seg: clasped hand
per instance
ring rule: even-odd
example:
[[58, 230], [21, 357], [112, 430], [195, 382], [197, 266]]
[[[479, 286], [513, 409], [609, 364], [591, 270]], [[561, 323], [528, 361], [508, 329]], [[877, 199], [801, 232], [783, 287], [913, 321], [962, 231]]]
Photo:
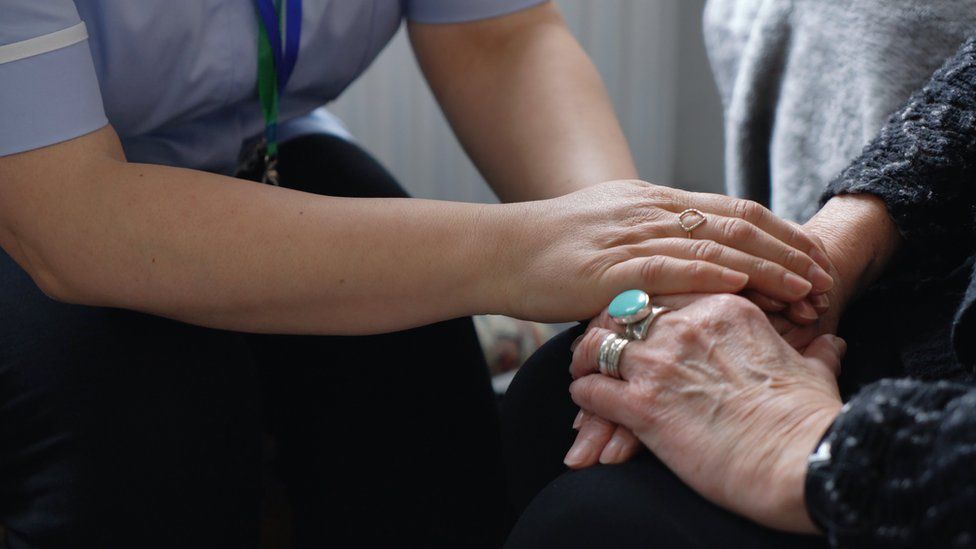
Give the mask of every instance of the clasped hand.
[[619, 363], [620, 380], [598, 374], [597, 357], [601, 343], [611, 330], [619, 334], [623, 331], [604, 314], [594, 320], [575, 348], [571, 369], [575, 381], [571, 386], [572, 399], [585, 411], [575, 425], [581, 430], [566, 460], [571, 467], [583, 467], [599, 461], [610, 463], [626, 460], [638, 448], [637, 438], [686, 483], [711, 501], [769, 527], [798, 532], [815, 532], [804, 508], [803, 491], [807, 457], [842, 407], [836, 379], [846, 344], [833, 335], [818, 336], [800, 353], [786, 342], [756, 305], [737, 295], [657, 296], [654, 303], [675, 309], [657, 319], [645, 341], [631, 341], [624, 350]]

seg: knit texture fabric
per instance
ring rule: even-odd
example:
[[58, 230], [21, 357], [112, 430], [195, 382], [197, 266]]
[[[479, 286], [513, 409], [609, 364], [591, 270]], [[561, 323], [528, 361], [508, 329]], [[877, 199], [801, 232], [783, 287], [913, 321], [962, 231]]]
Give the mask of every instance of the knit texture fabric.
[[941, 382], [927, 383], [904, 379], [880, 381], [868, 387], [847, 405], [821, 443], [828, 446], [832, 455], [830, 461], [811, 464], [806, 482], [806, 498], [811, 515], [826, 531], [833, 546], [854, 547], [882, 546], [893, 547], [970, 547], [976, 544], [976, 389], [969, 385]]
[[[825, 437], [831, 456], [829, 460], [811, 462], [805, 494], [810, 515], [822, 525], [834, 546], [976, 546], [976, 381], [973, 377], [974, 331], [969, 319], [976, 295], [976, 282], [971, 275], [969, 288], [955, 317], [953, 340], [957, 358], [968, 370], [957, 383], [916, 379], [884, 380], [870, 384], [850, 400]], [[823, 200], [842, 193], [869, 193], [883, 198], [906, 243], [904, 262], [921, 267], [947, 256], [972, 255], [976, 249], [976, 58], [976, 39], [970, 39], [899, 112], [890, 117], [884, 128], [842, 175], [829, 184]]]

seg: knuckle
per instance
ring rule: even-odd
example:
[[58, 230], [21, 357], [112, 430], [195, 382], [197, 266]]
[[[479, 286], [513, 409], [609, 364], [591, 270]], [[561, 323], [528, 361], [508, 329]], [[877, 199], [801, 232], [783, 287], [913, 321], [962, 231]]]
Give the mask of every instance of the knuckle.
[[641, 197], [639, 201], [646, 207], [657, 211], [665, 207], [670, 206], [674, 199], [675, 190], [667, 187], [648, 184], [648, 186], [641, 189]]
[[790, 247], [786, 247], [786, 248], [782, 255], [782, 265], [787, 266], [799, 266], [803, 263], [803, 259], [798, 251], [794, 248]]
[[693, 240], [691, 246], [692, 256], [696, 259], [704, 261], [711, 261], [717, 259], [720, 254], [719, 246], [716, 242], [709, 240]]
[[630, 208], [626, 221], [625, 226], [632, 227], [639, 233], [651, 232], [655, 230], [658, 224], [659, 218], [659, 211], [658, 207], [650, 203], [636, 204]]
[[653, 281], [663, 276], [667, 268], [668, 262], [671, 260], [665, 256], [651, 256], [642, 262], [640, 268], [640, 275], [643, 281]]
[[693, 345], [700, 338], [701, 330], [706, 322], [705, 317], [698, 317], [691, 321], [684, 321], [675, 326], [674, 331], [674, 339], [683, 347], [688, 347]]
[[788, 229], [788, 236], [791, 242], [799, 243], [806, 242], [813, 242], [814, 240], [801, 228], [797, 225], [791, 222], [787, 223]]
[[663, 209], [659, 206], [655, 206], [646, 210], [645, 217], [641, 222], [637, 230], [641, 241], [649, 239], [661, 239], [670, 237], [671, 231], [668, 220], [664, 219]]
[[655, 201], [661, 201], [670, 200], [674, 193], [674, 190], [668, 187], [657, 185], [651, 185], [649, 184], [641, 189], [643, 193], [648, 199]]
[[736, 242], [742, 242], [748, 240], [754, 236], [754, 230], [751, 224], [741, 219], [730, 219], [725, 228], [726, 237], [731, 241]]
[[771, 262], [760, 258], [756, 258], [751, 261], [751, 268], [754, 273], [761, 273], [774, 278], [776, 271], [779, 269]]
[[[663, 383], [667, 380], [671, 380], [676, 378], [680, 378], [684, 367], [680, 356], [672, 353], [670, 359], [658, 365], [655, 371], [655, 379]], [[685, 348], [693, 348], [701, 345], [701, 337], [699, 332], [690, 332], [682, 335], [682, 343]]]
[[697, 284], [704, 284], [708, 280], [711, 273], [711, 267], [709, 263], [702, 261], [692, 261], [687, 269], [687, 276]]
[[754, 311], [762, 314], [758, 307], [743, 296], [730, 294], [714, 295], [711, 310], [720, 313], [724, 313], [734, 317], [740, 315], [748, 315], [753, 313]]
[[733, 210], [734, 216], [754, 223], [762, 221], [766, 217], [768, 210], [758, 203], [750, 200], [736, 200], [733, 206]]

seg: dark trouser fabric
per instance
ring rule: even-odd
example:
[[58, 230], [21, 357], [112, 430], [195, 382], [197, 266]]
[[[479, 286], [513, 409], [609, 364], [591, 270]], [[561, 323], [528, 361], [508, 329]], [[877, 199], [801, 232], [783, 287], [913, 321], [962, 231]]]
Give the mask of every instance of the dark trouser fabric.
[[[0, 523], [7, 528], [6, 546], [16, 548], [107, 547], [254, 547], [257, 543], [261, 504], [262, 432], [273, 435], [273, 466], [290, 495], [295, 547], [424, 546], [498, 546], [508, 521], [497, 420], [486, 367], [470, 319], [455, 320], [397, 333], [363, 337], [257, 336], [210, 330], [134, 312], [60, 304], [47, 299], [10, 258], [0, 251]], [[336, 138], [314, 135], [283, 144], [279, 164], [283, 185], [310, 192], [340, 196], [406, 196], [403, 190], [373, 159], [356, 146]]]
[[513, 500], [521, 516], [506, 544], [509, 549], [584, 548], [619, 549], [623, 548], [752, 547], [825, 547], [824, 538], [790, 535], [766, 529], [713, 505], [685, 485], [658, 460], [646, 452], [628, 463], [611, 466], [600, 465], [569, 473], [561, 462], [576, 436], [571, 426], [578, 410], [569, 396], [570, 343], [584, 330], [581, 325], [556, 336], [538, 351], [519, 372], [506, 395], [502, 415], [506, 459]]

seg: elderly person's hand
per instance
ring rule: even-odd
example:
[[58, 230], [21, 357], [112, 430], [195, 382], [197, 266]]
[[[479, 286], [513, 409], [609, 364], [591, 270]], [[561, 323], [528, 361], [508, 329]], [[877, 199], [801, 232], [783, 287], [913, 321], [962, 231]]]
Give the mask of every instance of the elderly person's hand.
[[[713, 502], [767, 526], [797, 532], [816, 531], [805, 511], [803, 489], [808, 456], [842, 406], [835, 379], [846, 344], [835, 336], [825, 335], [815, 339], [801, 355], [779, 336], [762, 311], [744, 298], [727, 295], [658, 297], [654, 303], [676, 309], [655, 320], [646, 341], [632, 341], [624, 348], [619, 363], [619, 380], [598, 373], [598, 355], [602, 341], [616, 328], [603, 315], [577, 344], [571, 369], [577, 379], [570, 388], [574, 400], [584, 409], [630, 430], [687, 484]], [[587, 440], [583, 434], [569, 455], [598, 452], [607, 440]]]
[[[512, 235], [499, 252], [519, 259], [502, 261], [501, 265], [517, 264], [517, 268], [507, 269], [501, 277], [485, 277], [486, 281], [497, 281], [505, 285], [482, 293], [509, 295], [512, 303], [501, 312], [515, 317], [558, 322], [594, 316], [617, 292], [636, 287], [655, 294], [734, 292], [747, 288], [774, 304], [796, 303], [798, 314], [791, 318], [802, 325], [815, 321], [818, 314], [806, 299], [829, 291], [835, 283], [827, 271], [833, 269], [819, 240], [797, 225], [778, 218], [757, 203], [711, 194], [688, 192], [634, 180], [607, 182], [556, 199], [512, 205], [520, 210], [512, 223]], [[567, 300], [565, 295], [576, 295], [579, 299]], [[497, 250], [485, 250], [492, 257]]]
[[749, 298], [769, 313], [771, 322], [786, 341], [801, 351], [821, 334], [836, 333], [841, 318], [849, 303], [865, 288], [878, 278], [889, 262], [900, 242], [901, 238], [881, 200], [871, 195], [840, 195], [832, 198], [804, 227], [805, 232], [820, 241], [831, 261], [829, 273], [834, 281], [833, 287], [817, 299], [822, 303], [829, 303], [829, 310], [817, 310], [821, 314], [815, 322], [798, 321], [793, 311], [794, 305], [779, 308], [766, 297], [753, 291], [748, 292]]

